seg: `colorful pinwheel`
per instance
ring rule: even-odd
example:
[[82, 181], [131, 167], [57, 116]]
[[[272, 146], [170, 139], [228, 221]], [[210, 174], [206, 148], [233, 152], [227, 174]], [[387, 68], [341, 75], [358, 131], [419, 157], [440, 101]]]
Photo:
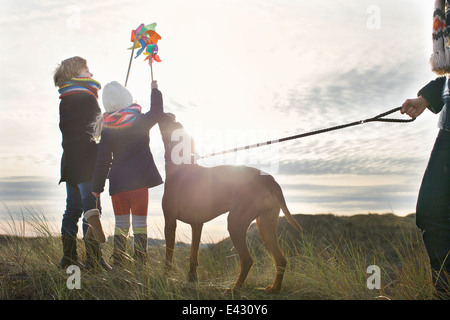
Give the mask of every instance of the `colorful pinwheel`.
[[152, 82], [153, 80], [153, 70], [152, 65], [154, 61], [161, 62], [161, 60], [158, 54], [158, 47], [157, 43], [162, 37], [155, 31], [156, 23], [145, 25], [142, 22], [137, 29], [131, 31], [131, 42], [133, 42], [133, 46], [128, 49], [132, 49], [125, 85], [126, 86], [130, 70], [134, 52], [135, 49], [139, 49], [136, 54], [135, 59], [142, 54], [142, 53], [147, 56], [144, 60], [145, 62], [147, 59], [151, 68]]

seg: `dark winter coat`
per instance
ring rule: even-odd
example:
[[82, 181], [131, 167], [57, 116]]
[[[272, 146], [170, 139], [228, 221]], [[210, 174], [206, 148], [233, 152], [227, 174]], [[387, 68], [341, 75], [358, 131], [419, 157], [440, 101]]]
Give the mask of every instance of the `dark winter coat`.
[[149, 131], [158, 121], [163, 112], [163, 102], [161, 92], [157, 89], [152, 89], [151, 98], [151, 109], [146, 113], [139, 116], [130, 127], [124, 128], [103, 128], [101, 135], [101, 139], [98, 157], [93, 179], [93, 191], [99, 193], [104, 191], [105, 181], [108, 176], [109, 179], [109, 191], [110, 195], [121, 192], [134, 190], [147, 187], [153, 187], [162, 184], [163, 182], [155, 164], [149, 145], [150, 142]]
[[439, 77], [434, 80], [430, 82], [423, 88], [419, 91], [418, 95], [424, 97], [429, 103], [428, 109], [436, 114], [440, 112], [440, 119], [439, 117], [438, 127], [443, 130], [450, 131], [450, 94], [449, 81], [447, 81], [447, 77]]
[[418, 92], [418, 96], [423, 96], [430, 104], [428, 108], [434, 113], [438, 113], [442, 110], [444, 103], [442, 99], [442, 94], [446, 79], [446, 77], [439, 77], [431, 81]]
[[82, 92], [70, 95], [62, 98], [60, 102], [60, 121], [59, 125], [62, 135], [62, 143], [63, 153], [61, 161], [61, 177], [59, 183], [64, 181], [71, 184], [75, 184], [91, 181], [97, 157], [98, 150], [98, 146], [91, 138], [92, 123], [94, 123], [97, 117], [101, 112], [97, 99], [91, 94]]

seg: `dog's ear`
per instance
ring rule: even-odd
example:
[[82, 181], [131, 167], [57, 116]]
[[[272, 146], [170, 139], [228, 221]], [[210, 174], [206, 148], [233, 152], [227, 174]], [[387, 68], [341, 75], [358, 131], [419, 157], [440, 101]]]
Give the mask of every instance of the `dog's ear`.
[[168, 124], [174, 122], [175, 115], [171, 113], [163, 113], [160, 117], [158, 122], [161, 124]]
[[172, 122], [176, 122], [176, 115], [172, 113], [165, 113], [165, 114], [167, 118], [167, 120], [168, 120]]
[[159, 123], [160, 131], [163, 133], [169, 133], [169, 134], [175, 130], [183, 127], [180, 123], [176, 122], [176, 116], [172, 113], [164, 113], [160, 116]]

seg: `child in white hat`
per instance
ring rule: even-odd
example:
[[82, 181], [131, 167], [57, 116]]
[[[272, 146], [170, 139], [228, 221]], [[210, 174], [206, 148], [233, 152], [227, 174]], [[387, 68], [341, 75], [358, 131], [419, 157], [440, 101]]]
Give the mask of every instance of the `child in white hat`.
[[111, 196], [115, 217], [114, 251], [113, 256], [115, 265], [122, 265], [125, 256], [126, 239], [129, 233], [131, 217], [134, 239], [134, 253], [139, 262], [145, 263], [147, 243], [148, 188], [164, 183], [157, 169], [149, 146], [150, 140], [149, 131], [158, 121], [163, 112], [163, 105], [162, 94], [158, 89], [156, 81], [152, 81], [151, 102], [151, 109], [147, 112], [142, 114], [142, 107], [134, 103], [131, 93], [123, 86], [114, 80], [103, 88], [103, 105], [106, 112], [99, 117], [95, 125], [93, 138], [100, 141], [99, 151], [93, 178], [93, 193], [96, 198], [104, 191], [105, 181], [109, 177], [109, 192]]

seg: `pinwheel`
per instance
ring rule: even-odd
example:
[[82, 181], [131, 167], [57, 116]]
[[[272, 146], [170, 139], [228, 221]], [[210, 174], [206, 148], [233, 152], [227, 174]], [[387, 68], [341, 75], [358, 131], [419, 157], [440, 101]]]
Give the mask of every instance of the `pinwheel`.
[[156, 23], [145, 25], [142, 22], [137, 29], [131, 31], [131, 42], [133, 42], [133, 46], [128, 49], [132, 50], [128, 69], [125, 84], [126, 87], [127, 83], [135, 49], [139, 49], [136, 54], [135, 59], [142, 54], [147, 56], [144, 61], [148, 60], [151, 70], [151, 76], [153, 82], [153, 70], [152, 65], [154, 61], [161, 62], [161, 60], [158, 54], [158, 47], [157, 43], [162, 37], [155, 31]]

